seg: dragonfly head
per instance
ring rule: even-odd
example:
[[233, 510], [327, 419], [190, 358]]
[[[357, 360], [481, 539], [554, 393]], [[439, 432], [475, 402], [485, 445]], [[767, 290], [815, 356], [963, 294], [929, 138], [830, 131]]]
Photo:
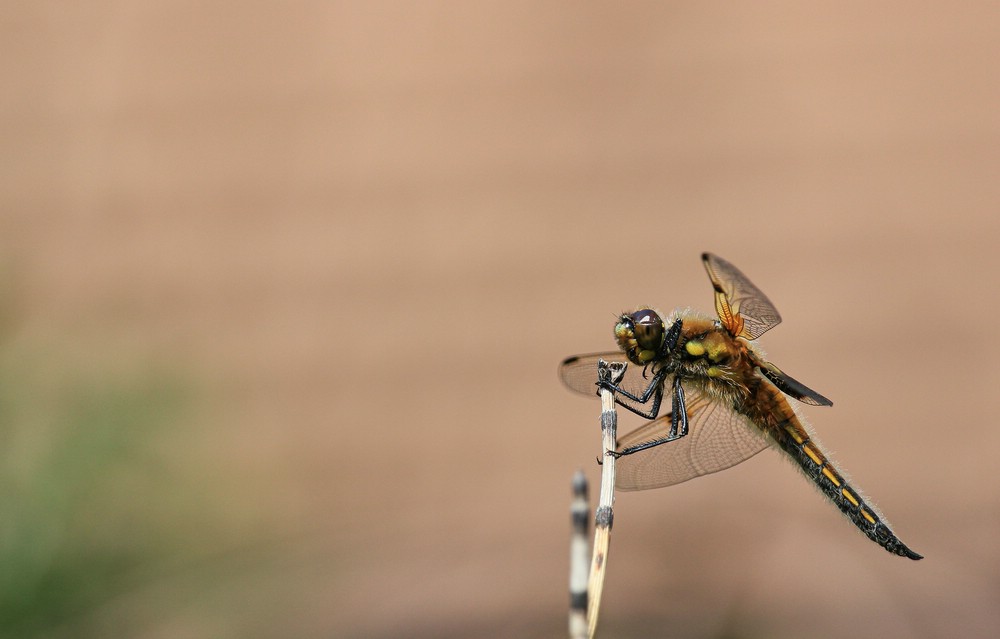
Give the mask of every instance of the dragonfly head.
[[651, 309], [641, 309], [633, 313], [620, 315], [615, 327], [615, 336], [621, 350], [633, 364], [644, 366], [658, 357], [662, 352], [666, 333], [663, 320], [658, 313]]

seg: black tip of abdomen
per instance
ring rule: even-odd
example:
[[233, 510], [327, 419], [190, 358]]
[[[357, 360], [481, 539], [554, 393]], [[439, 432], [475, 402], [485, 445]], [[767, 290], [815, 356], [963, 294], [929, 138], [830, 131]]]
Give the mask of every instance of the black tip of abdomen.
[[900, 550], [901, 550], [900, 555], [908, 558], [914, 560], [918, 560], [923, 559], [923, 556], [903, 546]]

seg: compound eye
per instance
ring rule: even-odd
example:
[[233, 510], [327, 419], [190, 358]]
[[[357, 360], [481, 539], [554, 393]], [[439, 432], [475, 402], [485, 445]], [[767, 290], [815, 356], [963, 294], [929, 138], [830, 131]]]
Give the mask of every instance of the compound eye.
[[650, 309], [642, 309], [632, 314], [631, 319], [634, 325], [634, 335], [639, 348], [644, 351], [658, 351], [662, 345], [664, 337], [664, 325], [662, 320], [656, 312]]

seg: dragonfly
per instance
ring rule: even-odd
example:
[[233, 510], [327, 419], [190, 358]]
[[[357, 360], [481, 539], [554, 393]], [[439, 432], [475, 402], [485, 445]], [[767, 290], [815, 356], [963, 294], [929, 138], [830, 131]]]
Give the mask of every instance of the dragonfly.
[[[692, 311], [676, 311], [665, 317], [651, 307], [619, 315], [613, 331], [620, 351], [571, 356], [560, 364], [560, 378], [570, 390], [594, 397], [602, 386], [614, 392], [616, 404], [650, 421], [618, 440], [616, 450], [605, 453], [618, 459], [616, 487], [623, 490], [643, 490], [673, 485], [734, 466], [770, 447], [783, 451], [862, 533], [889, 552], [915, 560], [923, 558], [900, 541], [883, 517], [827, 456], [787, 398], [812, 406], [832, 406], [831, 400], [802, 384], [765, 359], [752, 342], [782, 321], [772, 302], [735, 266], [712, 253], [703, 253], [702, 260], [714, 290], [716, 318]], [[623, 355], [628, 362], [624, 377], [618, 384], [597, 381], [598, 360], [621, 360]], [[661, 408], [669, 402], [669, 412], [660, 416]]]

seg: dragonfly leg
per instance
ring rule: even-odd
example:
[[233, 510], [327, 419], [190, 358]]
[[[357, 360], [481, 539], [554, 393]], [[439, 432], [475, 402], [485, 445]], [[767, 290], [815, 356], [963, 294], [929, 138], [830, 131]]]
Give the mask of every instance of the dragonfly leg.
[[[658, 416], [663, 394], [663, 382], [668, 373], [667, 369], [661, 368], [652, 378], [643, 392], [638, 396], [609, 381], [602, 380], [597, 382], [597, 386], [613, 391], [616, 395], [616, 403], [630, 411], [646, 419], [652, 420]], [[672, 325], [665, 336], [661, 354], [665, 355], [675, 348], [679, 340], [682, 327], [682, 320], [678, 318]], [[647, 410], [642, 409], [637, 406], [648, 404], [652, 399], [652, 406]]]
[[666, 436], [624, 448], [620, 451], [609, 451], [606, 453], [616, 458], [644, 450], [682, 438], [688, 434], [688, 419], [683, 388], [679, 377], [675, 377], [672, 392], [671, 428]]
[[680, 337], [682, 329], [682, 321], [679, 317], [672, 325], [665, 336], [662, 352], [661, 354], [665, 356], [676, 347]]
[[670, 436], [683, 437], [688, 434], [688, 418], [684, 392], [680, 377], [675, 376], [673, 385], [672, 406], [672, 418]]
[[[646, 389], [639, 396], [635, 395], [613, 383], [605, 381], [598, 382], [597, 386], [613, 391], [616, 395], [615, 399], [617, 404], [630, 411], [646, 419], [655, 419], [659, 412], [663, 395], [663, 381], [667, 374], [667, 370], [661, 370], [654, 375]], [[647, 404], [652, 401], [651, 407], [645, 411], [637, 406]], [[622, 398], [629, 400], [624, 402]]]

